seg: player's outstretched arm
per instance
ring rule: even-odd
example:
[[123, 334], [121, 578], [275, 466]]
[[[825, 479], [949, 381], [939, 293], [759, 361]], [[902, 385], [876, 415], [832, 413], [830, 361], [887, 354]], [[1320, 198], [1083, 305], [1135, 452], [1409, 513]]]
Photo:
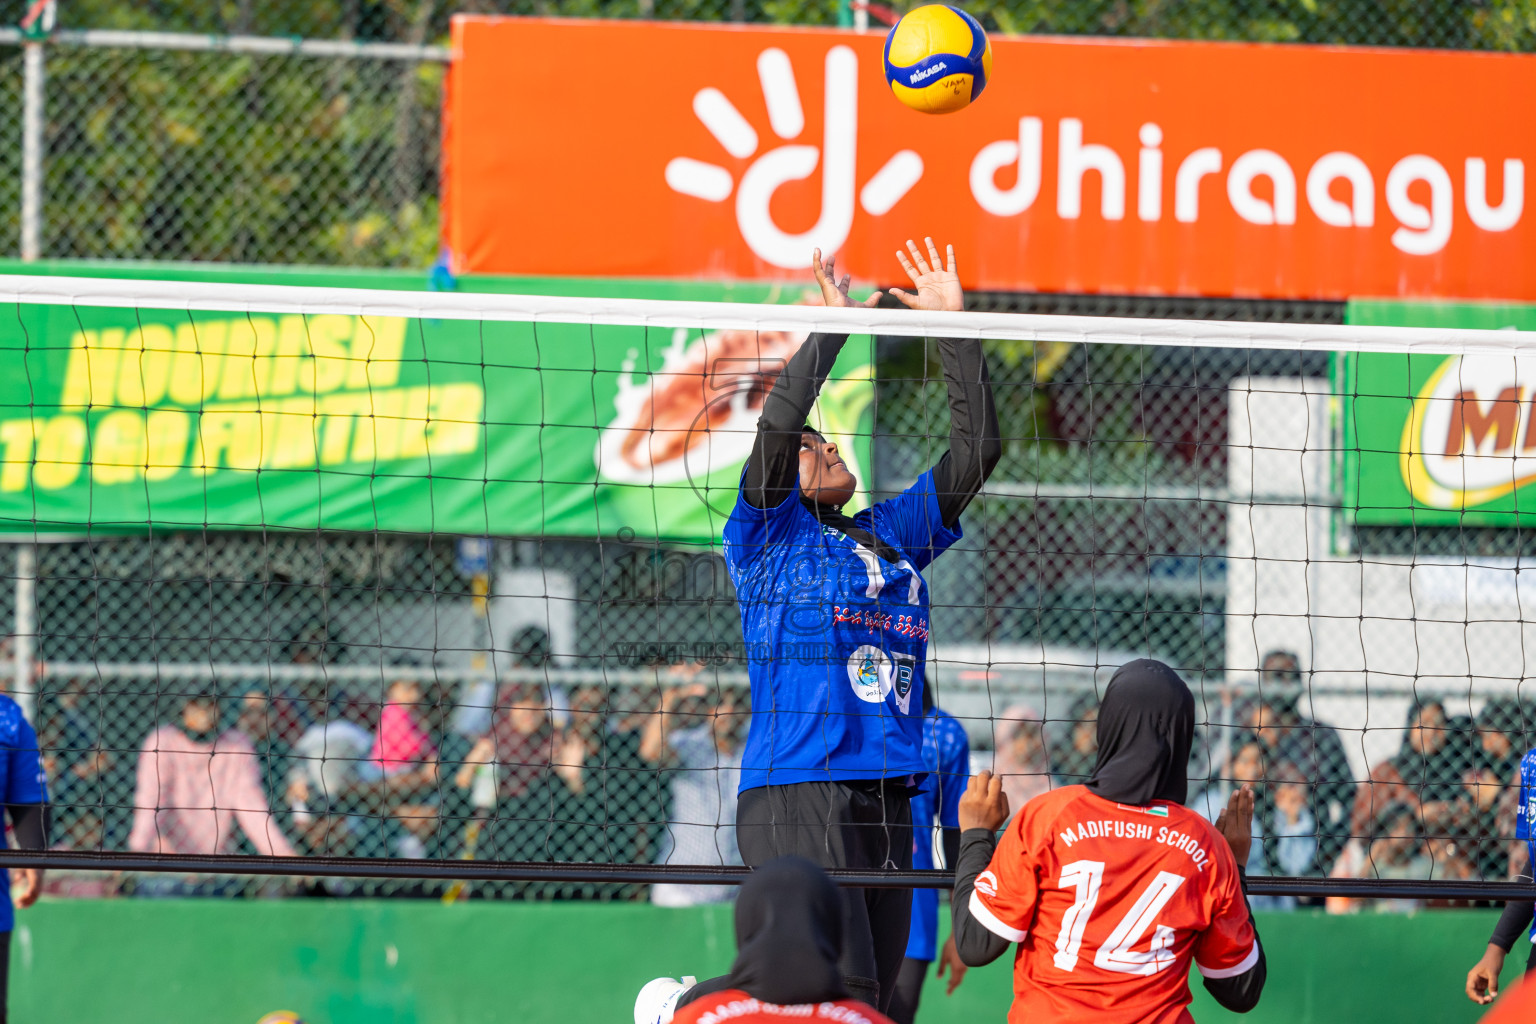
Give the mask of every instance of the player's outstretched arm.
[[955, 885], [951, 900], [952, 936], [960, 961], [971, 967], [983, 966], [999, 958], [1009, 948], [1010, 940], [991, 931], [972, 913], [970, 903], [978, 877], [986, 870], [993, 857], [997, 843], [996, 832], [1009, 818], [1008, 800], [1002, 790], [1001, 779], [984, 770], [973, 778], [960, 802], [959, 813], [961, 844], [955, 867]]
[[[1001, 454], [1000, 432], [988, 367], [979, 339], [941, 339], [937, 342], [946, 382], [950, 415], [950, 448], [932, 468], [943, 525], [952, 529], [999, 461]], [[927, 259], [911, 239], [907, 244], [909, 253], [897, 252], [898, 259], [918, 291], [914, 294], [891, 288], [891, 295], [912, 308], [940, 311], [963, 311], [963, 294], [957, 273], [953, 245], [946, 246], [946, 261], [942, 263], [932, 237], [925, 240]]]
[[[750, 506], [760, 509], [776, 508], [795, 492], [798, 480], [802, 431], [819, 392], [846, 341], [846, 335], [817, 334], [811, 335], [790, 358], [765, 399], [759, 419], [755, 443], [743, 475], [742, 492]], [[877, 304], [879, 291], [864, 303], [855, 303], [848, 297], [849, 277], [836, 278], [835, 257], [823, 261], [820, 249], [813, 250], [813, 273], [826, 305], [833, 307]]]
[[1490, 1003], [1498, 996], [1499, 978], [1507, 953], [1536, 916], [1536, 902], [1516, 900], [1507, 902], [1483, 956], [1467, 975], [1466, 992], [1470, 1000], [1481, 1005]]

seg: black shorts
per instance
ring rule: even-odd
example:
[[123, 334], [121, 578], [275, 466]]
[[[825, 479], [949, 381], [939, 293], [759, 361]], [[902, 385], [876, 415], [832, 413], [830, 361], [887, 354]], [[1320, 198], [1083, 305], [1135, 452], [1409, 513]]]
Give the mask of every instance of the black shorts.
[[[805, 857], [824, 867], [875, 870], [907, 870], [912, 868], [913, 844], [910, 793], [902, 779], [839, 782], [812, 782], [752, 789], [739, 795], [737, 819], [738, 843], [744, 863], [754, 867], [786, 854]], [[883, 1011], [890, 1005], [910, 933], [911, 889], [842, 888], [845, 908], [845, 941], [839, 966], [851, 994]]]

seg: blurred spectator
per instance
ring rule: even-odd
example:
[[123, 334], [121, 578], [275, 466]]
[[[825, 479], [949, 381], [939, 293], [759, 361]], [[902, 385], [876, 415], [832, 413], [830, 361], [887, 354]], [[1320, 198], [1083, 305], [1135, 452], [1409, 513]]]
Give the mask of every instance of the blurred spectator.
[[1051, 789], [1051, 766], [1043, 736], [1041, 716], [1033, 707], [1021, 704], [1008, 707], [994, 725], [995, 752], [992, 772], [1002, 778], [1003, 789], [1008, 798], [1010, 813], [1015, 814], [1031, 799]]
[[[666, 689], [659, 712], [651, 716], [642, 730], [640, 754], [648, 763], [670, 769], [670, 816], [657, 858], [657, 863], [695, 865], [738, 865], [742, 863], [736, 842], [735, 815], [742, 754], [741, 731], [747, 717], [739, 712], [735, 694], [726, 693], [711, 714], [705, 701], [711, 689], [704, 683]], [[677, 907], [731, 900], [733, 886], [663, 883], [652, 886], [651, 899], [656, 905]], [[679, 709], [691, 701], [695, 706], [694, 714], [679, 713]]]
[[1536, 724], [1518, 701], [1506, 697], [1488, 700], [1478, 715], [1476, 725], [1485, 762], [1469, 772], [1466, 781], [1469, 796], [1463, 832], [1467, 856], [1471, 858], [1483, 878], [1494, 879], [1517, 876], [1523, 871], [1527, 857], [1526, 844], [1501, 838], [1501, 823], [1515, 820], [1519, 810], [1519, 769], [1527, 744], [1528, 729]]
[[550, 840], [554, 823], [554, 803], [562, 790], [568, 792], [580, 786], [580, 759], [575, 772], [560, 763], [560, 759], [572, 760], [572, 738], [558, 732], [551, 721], [548, 692], [541, 684], [513, 683], [505, 685], [497, 698], [490, 732], [475, 744], [456, 776], [456, 784], [463, 789], [475, 788], [477, 777], [493, 780], [489, 792], [475, 802], [490, 813], [478, 832], [476, 855], [486, 859], [523, 860], [551, 859]]
[[98, 826], [101, 822], [101, 810], [108, 800], [104, 787], [104, 777], [114, 762], [112, 754], [103, 748], [95, 715], [87, 711], [82, 699], [93, 687], [85, 681], [69, 681], [53, 692], [55, 713], [46, 717], [42, 739], [43, 759], [55, 811], [55, 823], [67, 832], [76, 822], [91, 814]]
[[285, 795], [295, 824], [308, 846], [316, 852], [334, 856], [346, 852], [349, 846], [344, 814], [354, 804], [363, 774], [362, 763], [372, 755], [375, 736], [363, 723], [364, 715], [360, 705], [340, 694], [330, 701], [315, 701], [316, 720], [299, 738], [291, 752]]
[[[1251, 738], [1239, 745], [1226, 770], [1227, 776], [1216, 780], [1189, 800], [1187, 806], [1212, 823], [1226, 807], [1233, 791], [1244, 783], [1252, 785], [1256, 794], [1254, 815], [1252, 821], [1253, 842], [1245, 869], [1248, 875], [1257, 877], [1271, 874], [1265, 855], [1263, 840], [1265, 835], [1263, 807], [1264, 803], [1265, 756], [1262, 744], [1256, 739]], [[1263, 897], [1251, 897], [1254, 902]]]
[[429, 855], [425, 843], [435, 832], [437, 821], [437, 791], [439, 752], [432, 740], [423, 707], [424, 695], [421, 683], [412, 678], [399, 678], [389, 684], [368, 759], [359, 767], [363, 781], [381, 783], [380, 795], [385, 811], [405, 829], [395, 844], [395, 851], [401, 857], [422, 858]]
[[166, 723], [148, 733], [138, 758], [133, 824], [128, 847], [135, 852], [215, 854], [231, 853], [236, 824], [260, 855], [294, 856], [292, 845], [277, 827], [262, 789], [256, 753], [248, 739], [236, 730], [220, 732], [220, 706], [217, 696], [210, 690], [188, 695], [182, 708], [180, 726]]
[[[574, 772], [563, 809], [566, 826], [558, 830], [554, 840], [562, 858], [609, 863], [646, 863], [655, 861], [667, 822], [668, 787], [664, 769], [642, 756], [645, 727], [656, 719], [665, 689], [652, 698], [642, 688], [626, 688], [607, 695], [602, 687], [581, 686], [571, 696], [569, 741], [561, 760]], [[660, 668], [658, 679], [676, 678], [668, 669]], [[698, 713], [707, 714], [707, 708], [697, 708]]]
[[260, 688], [250, 688], [242, 694], [235, 728], [249, 740], [258, 757], [260, 773], [269, 804], [277, 804], [282, 801], [288, 772], [287, 763], [291, 744], [302, 732], [302, 712], [288, 695], [272, 695]]
[[1342, 741], [1335, 729], [1302, 716], [1298, 708], [1302, 675], [1296, 654], [1278, 650], [1266, 654], [1261, 665], [1261, 700], [1253, 707], [1247, 725], [1261, 739], [1269, 763], [1287, 763], [1296, 767], [1307, 782], [1308, 809], [1319, 827], [1319, 862], [1331, 863], [1348, 839], [1350, 815], [1356, 796], [1356, 787]]
[[1097, 733], [1098, 701], [1095, 694], [1089, 693], [1078, 698], [1069, 713], [1070, 728], [1064, 750], [1059, 746], [1050, 752], [1052, 761], [1055, 766], [1055, 785], [1060, 786], [1086, 783], [1091, 776], [1097, 761], [1098, 750]]
[[[1364, 835], [1353, 837], [1331, 872], [1332, 877], [1344, 878], [1430, 879], [1434, 864], [1425, 846], [1417, 808], [1407, 802], [1387, 802], [1366, 822]], [[1334, 896], [1326, 900], [1329, 913], [1353, 912], [1372, 906], [1381, 911], [1410, 912], [1422, 907], [1422, 901], [1409, 899], [1368, 900], [1363, 898]]]
[[1318, 859], [1320, 845], [1316, 822], [1309, 805], [1307, 780], [1294, 765], [1282, 763], [1271, 772], [1272, 810], [1268, 825], [1273, 837], [1273, 850], [1265, 853], [1278, 874], [1297, 877], [1317, 875], [1325, 862]]
[[1435, 832], [1455, 815], [1457, 801], [1465, 795], [1464, 776], [1472, 766], [1468, 762], [1468, 753], [1461, 744], [1452, 742], [1446, 714], [1440, 702], [1431, 700], [1414, 704], [1410, 709], [1399, 754], [1371, 768], [1369, 781], [1359, 788], [1351, 819], [1351, 834], [1357, 838], [1372, 835], [1370, 830], [1387, 808], [1403, 804], [1419, 814], [1423, 827]]
[[[451, 730], [460, 736], [475, 738], [486, 736], [490, 732], [497, 688], [496, 679], [488, 678], [465, 681], [461, 698], [455, 703], [451, 716]], [[535, 626], [528, 626], [519, 631], [513, 639], [510, 649], [510, 663], [513, 669], [545, 669], [551, 663], [551, 642], [547, 631]], [[561, 702], [556, 698], [551, 705], [552, 709]]]

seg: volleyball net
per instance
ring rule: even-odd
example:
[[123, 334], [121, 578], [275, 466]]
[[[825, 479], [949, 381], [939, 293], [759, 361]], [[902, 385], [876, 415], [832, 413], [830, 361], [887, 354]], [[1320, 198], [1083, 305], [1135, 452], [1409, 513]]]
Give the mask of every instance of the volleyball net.
[[[338, 892], [629, 897], [643, 884], [706, 885], [740, 880], [732, 818], [754, 658], [796, 656], [746, 643], [720, 543], [764, 398], [790, 356], [816, 330], [850, 335], [811, 416], [860, 481], [851, 510], [899, 493], [948, 449], [948, 412], [936, 338], [982, 338], [994, 381], [1003, 459], [963, 518], [965, 537], [931, 565], [928, 685], [969, 736], [972, 768], [1003, 772], [1016, 799], [1086, 779], [1094, 767], [1096, 702], [1117, 666], [1146, 655], [1175, 665], [1197, 694], [1199, 733], [1190, 770], [1190, 806], [1209, 813], [1244, 781], [1259, 791], [1252, 889], [1267, 897], [1494, 899], [1527, 894], [1516, 767], [1536, 738], [1536, 705], [1526, 687], [1530, 480], [1536, 479], [1536, 347], [1523, 332], [818, 307], [793, 289], [726, 303], [3, 276], [0, 483], [9, 691], [35, 725], [55, 808], [51, 851], [4, 853], [5, 865], [46, 865], [65, 890], [240, 894], [322, 885]], [[847, 875], [850, 884], [944, 886], [938, 871]]]

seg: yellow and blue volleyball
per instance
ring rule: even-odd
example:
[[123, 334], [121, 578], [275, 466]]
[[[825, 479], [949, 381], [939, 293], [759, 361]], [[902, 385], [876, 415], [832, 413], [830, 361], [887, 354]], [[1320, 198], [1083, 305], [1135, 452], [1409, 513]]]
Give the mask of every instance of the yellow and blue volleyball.
[[925, 113], [949, 113], [962, 109], [980, 97], [990, 76], [992, 55], [989, 39], [981, 26], [970, 14], [949, 5], [932, 4], [912, 9], [893, 26], [885, 43], [884, 60], [886, 79], [896, 97], [907, 106]]
[[292, 1011], [280, 1010], [265, 1014], [256, 1024], [305, 1024], [300, 1016]]

